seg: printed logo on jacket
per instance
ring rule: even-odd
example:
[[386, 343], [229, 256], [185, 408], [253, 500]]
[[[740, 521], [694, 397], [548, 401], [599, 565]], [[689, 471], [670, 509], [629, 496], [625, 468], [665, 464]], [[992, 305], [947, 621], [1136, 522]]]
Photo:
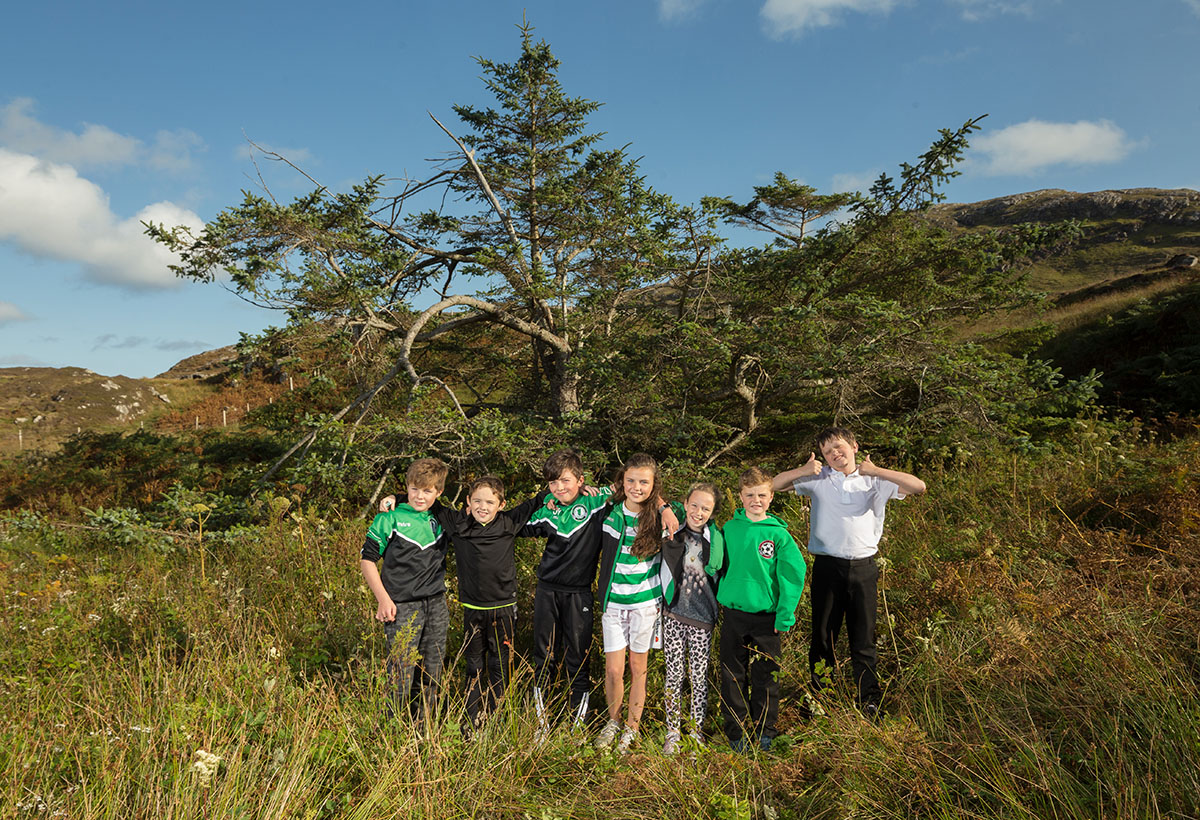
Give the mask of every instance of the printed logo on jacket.
[[775, 554], [775, 543], [771, 540], [765, 540], [758, 545], [758, 551], [761, 557], [768, 560], [774, 558]]

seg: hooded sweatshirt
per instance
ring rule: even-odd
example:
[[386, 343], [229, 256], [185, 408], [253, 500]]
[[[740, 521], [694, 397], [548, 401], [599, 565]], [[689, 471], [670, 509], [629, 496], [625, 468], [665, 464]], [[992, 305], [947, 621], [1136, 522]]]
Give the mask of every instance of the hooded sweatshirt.
[[806, 564], [796, 543], [781, 520], [769, 514], [762, 521], [754, 522], [747, 517], [744, 509], [738, 509], [733, 518], [723, 526], [725, 561], [717, 595], [718, 601], [725, 607], [749, 613], [774, 613], [776, 632], [788, 631], [795, 622], [795, 611], [800, 599], [806, 575]]

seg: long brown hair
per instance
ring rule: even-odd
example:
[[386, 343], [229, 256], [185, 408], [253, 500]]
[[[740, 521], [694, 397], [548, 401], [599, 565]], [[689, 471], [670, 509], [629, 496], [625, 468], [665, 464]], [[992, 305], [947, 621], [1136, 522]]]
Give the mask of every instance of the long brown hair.
[[660, 477], [657, 463], [653, 457], [645, 453], [636, 453], [628, 459], [616, 476], [616, 488], [612, 496], [614, 505], [623, 505], [626, 499], [623, 483], [626, 472], [631, 469], [650, 468], [653, 474], [653, 482], [649, 497], [642, 504], [638, 516], [638, 527], [634, 542], [629, 552], [637, 558], [647, 558], [660, 551], [662, 523], [657, 503], [661, 493]]

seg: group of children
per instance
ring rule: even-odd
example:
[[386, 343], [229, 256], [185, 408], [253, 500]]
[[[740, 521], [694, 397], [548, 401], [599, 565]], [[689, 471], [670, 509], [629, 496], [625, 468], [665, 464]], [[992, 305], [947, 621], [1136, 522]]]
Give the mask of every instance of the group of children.
[[[579, 456], [569, 449], [554, 453], [543, 466], [547, 490], [507, 511], [502, 482], [490, 476], [470, 484], [465, 512], [439, 503], [448, 470], [438, 459], [419, 459], [409, 468], [405, 503], [387, 499], [368, 530], [360, 564], [387, 635], [389, 672], [398, 704], [404, 705], [415, 689], [432, 709], [445, 652], [448, 618], [444, 584], [446, 550], [453, 544], [458, 566], [459, 597], [463, 607], [468, 717], [477, 726], [508, 686], [515, 632], [517, 591], [514, 545], [517, 536], [544, 539], [532, 615], [534, 683], [532, 697], [541, 736], [550, 728], [547, 689], [563, 667], [574, 728], [586, 726], [591, 686], [588, 664], [598, 594], [604, 655], [607, 719], [594, 743], [626, 752], [638, 739], [646, 697], [648, 653], [660, 639], [666, 668], [664, 753], [678, 753], [683, 739], [682, 687], [685, 676], [691, 684], [689, 735], [702, 744], [712, 634], [720, 621], [719, 666], [723, 727], [732, 749], [769, 748], [777, 730], [781, 636], [792, 627], [806, 578], [806, 563], [784, 522], [768, 512], [775, 491], [789, 488], [812, 499], [809, 551], [813, 556], [810, 670], [816, 689], [829, 684], [835, 640], [845, 620], [860, 707], [873, 716], [882, 697], [875, 669], [876, 555], [887, 501], [923, 492], [926, 486], [913, 475], [857, 461], [858, 444], [850, 431], [836, 427], [820, 432], [815, 443], [827, 465], [812, 455], [802, 467], [772, 476], [755, 466], [739, 477], [740, 507], [721, 528], [714, 521], [720, 493], [710, 482], [693, 483], [682, 503], [664, 502], [657, 462], [641, 453], [626, 461], [611, 488], [588, 488]], [[624, 697], [626, 662], [630, 673], [628, 700]]]

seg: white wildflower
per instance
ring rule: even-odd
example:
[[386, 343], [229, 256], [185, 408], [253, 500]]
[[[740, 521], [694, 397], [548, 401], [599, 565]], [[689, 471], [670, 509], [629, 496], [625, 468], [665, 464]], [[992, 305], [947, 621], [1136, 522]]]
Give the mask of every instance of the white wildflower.
[[40, 812], [45, 812], [47, 808], [46, 804], [41, 796], [35, 793], [30, 793], [30, 798], [25, 801], [18, 802], [17, 807], [18, 811], [22, 811], [31, 812], [35, 811]]
[[191, 765], [191, 770], [196, 772], [201, 786], [207, 788], [210, 784], [212, 778], [218, 771], [223, 758], [219, 756], [202, 749], [195, 752], [197, 760]]

